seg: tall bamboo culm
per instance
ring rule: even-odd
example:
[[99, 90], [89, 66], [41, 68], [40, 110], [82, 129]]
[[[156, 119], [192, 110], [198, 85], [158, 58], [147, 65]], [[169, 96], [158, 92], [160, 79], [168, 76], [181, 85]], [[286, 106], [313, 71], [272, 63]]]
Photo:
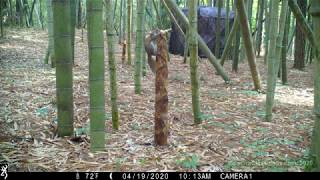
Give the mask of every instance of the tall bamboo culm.
[[197, 30], [198, 26], [197, 25], [197, 0], [189, 0], [188, 2], [189, 16], [189, 35], [188, 39], [190, 56], [190, 73], [191, 79], [192, 99], [192, 106], [194, 118], [194, 123], [196, 124], [200, 124], [201, 122], [200, 98], [200, 94], [199, 89], [200, 86], [198, 74], [198, 47]]
[[118, 130], [119, 128], [119, 115], [117, 103], [117, 95], [118, 97], [117, 88], [117, 83], [116, 66], [115, 51], [114, 53], [115, 45], [115, 41], [116, 33], [114, 29], [114, 20], [112, 8], [112, 0], [105, 0], [106, 2], [106, 30], [107, 34], [108, 54], [109, 65], [110, 83], [110, 95], [111, 99], [112, 119], [112, 123], [113, 129]]
[[[315, 52], [315, 67], [314, 72], [315, 70], [314, 77], [314, 105], [315, 121], [313, 133], [312, 138], [312, 148], [311, 150], [312, 154], [315, 158], [315, 167], [316, 167], [315, 171], [320, 171], [320, 61], [319, 52]], [[312, 16], [314, 29], [315, 38], [319, 40], [320, 38], [320, 1], [318, 0], [312, 0], [311, 3], [311, 7], [310, 12]], [[319, 50], [320, 47], [320, 42], [316, 40], [316, 45]]]
[[267, 82], [268, 86], [267, 86], [266, 107], [266, 121], [270, 121], [272, 118], [272, 109], [274, 101], [273, 81], [274, 81], [276, 69], [276, 64], [275, 66], [277, 59], [276, 48], [278, 29], [278, 17], [279, 5], [279, 1], [275, 1], [271, 0], [270, 18], [270, 22], [269, 29], [275, 31], [275, 32], [269, 34], [270, 40], [268, 50], [269, 48], [267, 60], [268, 66], [268, 75]]
[[247, 15], [244, 1], [240, 0], [235, 0], [235, 4], [237, 11], [242, 35], [247, 58], [251, 73], [254, 86], [255, 90], [257, 91], [261, 91], [261, 86], [260, 75], [257, 66], [255, 56], [251, 34]]
[[137, 94], [141, 94], [141, 84], [142, 70], [142, 66], [143, 56], [145, 55], [143, 50], [144, 46], [143, 45], [144, 39], [143, 34], [144, 36], [144, 26], [145, 4], [145, 0], [141, 0], [137, 1], [137, 11], [136, 37], [136, 47], [135, 66], [135, 72], [134, 76], [135, 84], [135, 93]]
[[128, 65], [131, 65], [131, 57], [132, 59], [131, 54], [131, 22], [132, 10], [131, 5], [132, 7], [132, 0], [127, 0], [127, 61]]
[[[53, 11], [54, 43], [54, 51], [56, 66], [56, 82], [58, 123], [58, 136], [62, 137], [65, 136], [71, 136], [73, 133], [73, 84], [72, 63], [71, 34], [70, 0], [60, 1], [62, 0], [52, 0]], [[60, 20], [63, 19], [63, 21]]]
[[103, 21], [102, 17], [103, 9], [103, 0], [87, 0], [87, 33], [88, 37], [89, 59], [89, 86], [90, 108], [90, 143], [91, 151], [100, 151], [104, 150], [105, 146], [105, 98], [104, 91], [105, 93], [104, 80], [105, 69], [104, 60], [104, 50]]

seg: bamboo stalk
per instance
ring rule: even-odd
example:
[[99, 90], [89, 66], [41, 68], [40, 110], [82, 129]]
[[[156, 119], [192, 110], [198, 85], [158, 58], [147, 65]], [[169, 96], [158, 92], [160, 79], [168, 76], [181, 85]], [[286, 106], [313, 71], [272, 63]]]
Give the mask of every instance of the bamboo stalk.
[[245, 48], [246, 49], [246, 53], [253, 81], [255, 90], [257, 91], [261, 91], [261, 85], [259, 72], [257, 67], [256, 62], [254, 50], [252, 43], [252, 39], [247, 16], [245, 9], [245, 5], [243, 1], [241, 0], [235, 0], [235, 3], [237, 10], [239, 16], [238, 17], [241, 29], [241, 31]]
[[88, 37], [89, 59], [89, 86], [90, 108], [90, 145], [91, 151], [100, 151], [104, 150], [105, 146], [105, 98], [104, 91], [105, 93], [104, 78], [105, 73], [104, 58], [104, 47], [103, 22], [102, 18], [103, 6], [103, 0], [90, 0], [86, 1], [87, 5], [87, 33]]
[[[315, 68], [314, 73], [315, 71], [314, 78], [314, 105], [315, 121], [312, 138], [312, 147], [311, 152], [312, 154], [315, 158], [315, 165], [317, 168], [316, 172], [320, 170], [320, 59], [318, 51], [316, 54]], [[316, 0], [312, 0], [311, 3], [311, 7], [310, 12], [313, 18], [313, 20], [315, 39], [320, 39], [320, 1]], [[320, 46], [320, 41], [315, 41], [316, 45], [318, 50]]]
[[[73, 85], [72, 62], [71, 37], [70, 35], [71, 33], [70, 25], [71, 21], [70, 12], [70, 1], [52, 0], [53, 11], [54, 43], [54, 51], [56, 66], [56, 80], [57, 98], [58, 120], [58, 136], [62, 137], [65, 136], [69, 136], [73, 134]], [[65, 21], [61, 21], [62, 18]]]
[[298, 5], [296, 0], [289, 0], [289, 6], [293, 14], [297, 20], [299, 28], [300, 27], [302, 31], [302, 32], [314, 48], [319, 52], [320, 52], [318, 48], [316, 46], [316, 39], [314, 34], [311, 28], [307, 22], [306, 18], [304, 17]]
[[118, 130], [119, 128], [119, 115], [117, 103], [118, 96], [117, 87], [116, 63], [115, 54], [114, 49], [115, 51], [115, 40], [116, 34], [114, 28], [114, 17], [112, 13], [112, 0], [106, 0], [106, 28], [107, 34], [108, 54], [109, 69], [110, 79], [110, 98], [111, 102], [112, 120], [112, 125], [114, 130]]
[[[199, 34], [197, 34], [198, 44], [199, 42], [199, 47], [205, 54], [209, 60], [212, 65], [214, 66], [218, 73], [224, 80], [228, 84], [230, 80], [223, 68], [217, 60], [215, 56], [213, 55], [211, 51], [203, 40]], [[165, 3], [166, 3], [171, 11], [175, 14], [178, 19], [180, 20], [181, 24], [180, 24], [183, 28], [188, 29], [189, 23], [188, 19], [187, 18], [183, 13], [177, 6], [175, 2], [172, 0], [163, 0], [160, 2]]]
[[232, 45], [232, 41], [234, 40], [237, 30], [238, 32], [239, 26], [238, 17], [237, 12], [234, 19], [234, 22], [230, 32], [227, 39], [226, 44], [224, 48], [224, 50], [221, 57], [220, 63], [223, 67], [225, 61], [227, 57], [227, 55], [228, 55]]
[[272, 118], [272, 109], [274, 101], [274, 92], [273, 85], [275, 77], [276, 65], [275, 66], [277, 59], [276, 48], [275, 44], [277, 43], [278, 23], [278, 17], [279, 1], [273, 1], [270, 3], [272, 3], [270, 11], [270, 29], [277, 31], [275, 32], [270, 34], [269, 51], [267, 60], [268, 66], [267, 88], [266, 105], [266, 121], [270, 121]]
[[200, 124], [201, 122], [200, 98], [200, 94], [199, 89], [200, 86], [198, 74], [198, 47], [197, 32], [198, 28], [197, 23], [198, 23], [197, 18], [198, 20], [197, 11], [197, 0], [189, 0], [188, 2], [189, 16], [189, 30], [188, 34], [189, 34], [188, 40], [190, 55], [190, 76], [191, 80], [192, 98], [192, 106], [194, 118], [194, 123], [196, 124]]
[[145, 13], [144, 9], [145, 5], [145, 0], [140, 0], [136, 2], [138, 6], [137, 8], [137, 12], [136, 39], [136, 47], [135, 66], [134, 80], [135, 82], [135, 93], [137, 94], [141, 94], [141, 84], [142, 66], [142, 59], [144, 54], [143, 53], [144, 45], [143, 47], [144, 37], [143, 38], [144, 30], [144, 17]]

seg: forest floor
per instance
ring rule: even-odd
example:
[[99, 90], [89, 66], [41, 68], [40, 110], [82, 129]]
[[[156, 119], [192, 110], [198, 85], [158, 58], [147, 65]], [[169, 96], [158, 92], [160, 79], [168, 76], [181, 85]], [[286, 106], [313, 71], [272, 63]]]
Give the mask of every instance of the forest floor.
[[[308, 65], [305, 72], [292, 69], [292, 60], [288, 61], [289, 85], [282, 85], [278, 81], [275, 100], [274, 117], [270, 123], [264, 121], [266, 95], [252, 90], [253, 88], [250, 71], [246, 62], [240, 64], [238, 73], [232, 73], [229, 60], [224, 67], [233, 82], [229, 85], [225, 84], [221, 77], [215, 74], [213, 66], [207, 60], [202, 60], [199, 65], [201, 104], [204, 122], [198, 126], [193, 124], [191, 100], [190, 72], [188, 64], [182, 64], [182, 57], [171, 55], [169, 66], [169, 112], [170, 128], [169, 145], [164, 147], [155, 147], [153, 140], [154, 118], [154, 77], [149, 69], [142, 82], [142, 95], [135, 95], [133, 78], [134, 66], [121, 65], [121, 49], [118, 45], [116, 49], [118, 88], [118, 102], [120, 114], [120, 130], [113, 132], [111, 123], [108, 62], [106, 57], [105, 65], [106, 129], [106, 151], [99, 153], [90, 153], [89, 149], [88, 122], [89, 101], [88, 94], [88, 58], [86, 32], [82, 43], [81, 38], [81, 31], [77, 31], [74, 73], [74, 121], [77, 134], [81, 134], [81, 138], [59, 138], [55, 136], [56, 120], [56, 109], [55, 70], [44, 64], [43, 60], [47, 49], [47, 35], [45, 31], [29, 29], [9, 29], [4, 39], [0, 40], [0, 161], [10, 162], [9, 171], [220, 171], [303, 171], [308, 162], [307, 158], [313, 124], [313, 89], [312, 66]], [[258, 62], [264, 89], [266, 88], [266, 66], [263, 62], [263, 58], [258, 58]]]

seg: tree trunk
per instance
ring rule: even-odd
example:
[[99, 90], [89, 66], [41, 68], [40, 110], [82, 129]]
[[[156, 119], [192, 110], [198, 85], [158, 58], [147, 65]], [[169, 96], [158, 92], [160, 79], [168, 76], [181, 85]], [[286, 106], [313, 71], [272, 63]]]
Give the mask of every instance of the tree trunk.
[[[71, 37], [70, 36], [71, 31], [70, 26], [71, 21], [70, 12], [70, 1], [52, 0], [53, 13], [54, 41], [54, 52], [56, 63], [56, 87], [58, 122], [58, 136], [62, 137], [65, 136], [71, 136], [73, 133], [73, 85], [72, 62]], [[63, 19], [63, 21], [60, 20]]]
[[[294, 63], [293, 68], [297, 69], [302, 70], [305, 68], [305, 38], [301, 29], [300, 26], [296, 26], [295, 43], [295, 44]], [[304, 17], [305, 17], [306, 13], [307, 5], [307, 1], [304, 1], [300, 0], [298, 1], [297, 1], [300, 8]], [[296, 24], [298, 24], [298, 20], [297, 19]]]
[[104, 94], [105, 90], [104, 85], [104, 76], [105, 72], [104, 57], [104, 50], [103, 21], [102, 16], [103, 8], [102, 10], [103, 4], [102, 0], [88, 0], [87, 3], [87, 29], [88, 37], [89, 59], [89, 84], [90, 106], [90, 143], [92, 151], [100, 151], [104, 150], [105, 146], [105, 98]]
[[198, 32], [197, 20], [198, 16], [197, 15], [197, 3], [196, 5], [197, 0], [189, 0], [188, 2], [189, 16], [189, 35], [188, 40], [190, 55], [190, 71], [191, 77], [192, 101], [192, 106], [194, 117], [194, 123], [196, 124], [200, 124], [201, 122], [200, 98], [199, 86], [200, 86], [198, 74], [198, 49], [197, 30]]
[[[210, 62], [216, 69], [218, 73], [219, 74], [220, 74], [227, 84], [230, 80], [229, 77], [228, 77], [223, 68], [217, 60], [215, 56], [213, 55], [211, 51], [198, 33], [197, 32], [197, 36], [199, 47], [204, 53], [206, 55]], [[175, 13], [176, 17], [180, 20], [181, 24], [181, 26], [187, 29], [189, 25], [188, 19], [186, 17], [182, 12], [177, 6], [175, 2], [172, 0], [163, 0], [160, 2], [166, 3], [170, 10]]]
[[[315, 55], [316, 61], [315, 61], [314, 86], [314, 105], [315, 121], [312, 138], [312, 147], [311, 152], [312, 154], [315, 158], [315, 167], [318, 167], [317, 168], [316, 172], [320, 170], [320, 61], [319, 52], [315, 52], [316, 57]], [[313, 22], [315, 35], [315, 38], [319, 40], [320, 38], [320, 1], [316, 0], [312, 0], [311, 3], [311, 7], [310, 12], [313, 18]], [[316, 45], [318, 50], [320, 46], [320, 41], [316, 41]]]
[[144, 46], [143, 47], [144, 38], [143, 36], [144, 32], [144, 28], [145, 4], [145, 0], [140, 0], [138, 1], [137, 2], [137, 13], [136, 36], [136, 47], [135, 66], [135, 75], [134, 73], [135, 79], [135, 93], [137, 94], [141, 94], [141, 80], [142, 70], [141, 72], [142, 66], [142, 61], [144, 50], [143, 52]]
[[127, 61], [128, 65], [131, 65], [131, 8], [132, 0], [127, 0]]
[[114, 50], [115, 40], [116, 34], [114, 30], [114, 17], [112, 13], [112, 0], [106, 0], [106, 22], [107, 20], [106, 27], [107, 34], [108, 50], [109, 69], [110, 77], [110, 90], [112, 113], [112, 121], [113, 129], [118, 130], [119, 128], [119, 116], [117, 102], [117, 84], [116, 67], [116, 63]]
[[241, 29], [242, 36], [243, 38], [244, 44], [246, 51], [247, 58], [251, 72], [252, 77], [254, 85], [254, 87], [256, 91], [261, 91], [261, 85], [259, 72], [256, 63], [254, 49], [252, 43], [252, 39], [248, 20], [245, 9], [245, 5], [243, 1], [239, 0], [237, 0], [235, 1], [237, 10], [239, 16], [238, 17]]
[[267, 61], [268, 65], [267, 88], [266, 105], [266, 120], [269, 121], [272, 119], [272, 110], [274, 99], [273, 82], [275, 78], [276, 74], [275, 75], [276, 70], [276, 66], [275, 66], [277, 59], [276, 48], [275, 44], [277, 43], [278, 25], [278, 17], [279, 5], [279, 1], [271, 1], [270, 18], [270, 30], [276, 31], [270, 34], [269, 50], [268, 55]]
[[156, 93], [155, 100], [155, 137], [154, 135], [156, 145], [167, 145], [167, 141], [169, 133], [168, 110], [168, 68], [167, 64], [168, 62], [167, 55], [168, 51], [167, 42], [166, 38], [165, 33], [160, 32], [160, 33], [157, 38], [157, 49], [156, 62], [155, 95]]

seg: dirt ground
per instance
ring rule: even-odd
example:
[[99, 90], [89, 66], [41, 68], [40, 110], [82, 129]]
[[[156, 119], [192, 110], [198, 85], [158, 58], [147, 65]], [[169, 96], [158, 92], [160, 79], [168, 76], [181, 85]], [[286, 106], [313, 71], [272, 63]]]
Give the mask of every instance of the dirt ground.
[[[225, 84], [221, 77], [216, 74], [212, 65], [204, 58], [199, 65], [199, 72], [201, 84], [201, 108], [204, 120], [201, 125], [193, 125], [191, 98], [190, 72], [188, 64], [182, 64], [182, 57], [171, 55], [171, 61], [169, 65], [169, 110], [170, 128], [169, 145], [164, 147], [156, 147], [153, 142], [154, 114], [154, 77], [149, 69], [142, 82], [142, 95], [135, 95], [133, 77], [134, 67], [121, 64], [121, 47], [117, 46], [116, 51], [118, 87], [118, 102], [120, 114], [120, 131], [112, 131], [108, 63], [106, 55], [105, 65], [106, 129], [106, 151], [99, 153], [89, 153], [90, 138], [87, 134], [89, 118], [88, 77], [88, 58], [86, 33], [81, 41], [81, 31], [77, 31], [74, 73], [74, 115], [75, 131], [82, 138], [57, 138], [54, 131], [57, 123], [55, 97], [55, 70], [43, 63], [47, 47], [47, 35], [45, 31], [29, 29], [8, 29], [5, 38], [0, 41], [0, 162], [10, 162], [9, 171], [220, 171], [302, 171], [308, 163], [307, 159], [313, 122], [313, 89], [312, 66], [308, 65], [305, 72], [292, 69], [292, 60], [288, 61], [289, 85], [281, 85], [280, 80], [276, 92], [273, 121], [269, 122], [264, 121], [265, 94], [252, 91], [253, 87], [248, 65], [245, 61], [239, 65], [239, 73], [231, 73], [231, 62], [227, 61], [225, 67], [232, 81], [230, 85]], [[262, 58], [257, 59], [264, 90], [266, 86], [266, 67]]]

